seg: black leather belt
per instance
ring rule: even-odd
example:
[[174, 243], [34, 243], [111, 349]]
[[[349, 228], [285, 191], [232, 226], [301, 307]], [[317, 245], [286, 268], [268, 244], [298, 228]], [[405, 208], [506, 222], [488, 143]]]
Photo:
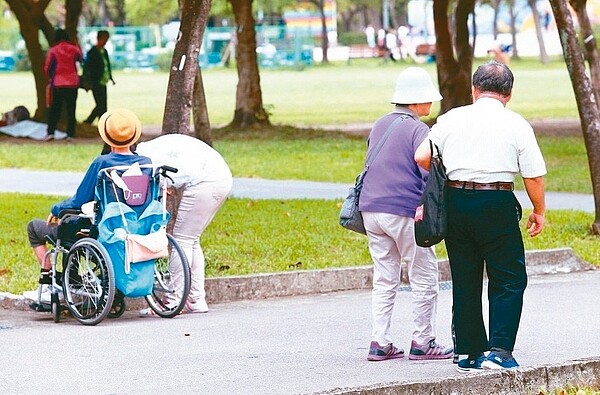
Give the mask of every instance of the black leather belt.
[[511, 182], [502, 182], [484, 183], [480, 183], [468, 181], [448, 181], [448, 186], [453, 188], [469, 190], [482, 190], [491, 191], [495, 190], [508, 191], [514, 191], [514, 184]]

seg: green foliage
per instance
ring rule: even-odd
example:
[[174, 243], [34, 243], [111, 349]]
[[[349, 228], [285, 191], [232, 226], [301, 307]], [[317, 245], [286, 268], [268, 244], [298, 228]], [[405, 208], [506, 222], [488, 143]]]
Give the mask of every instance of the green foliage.
[[173, 51], [169, 51], [167, 52], [163, 52], [157, 55], [155, 62], [157, 66], [160, 71], [168, 72], [170, 70], [171, 62], [172, 64]]
[[359, 44], [367, 44], [365, 34], [361, 32], [344, 32], [339, 34], [338, 40], [341, 45], [350, 46], [350, 45]]
[[166, 0], [146, 0], [142, 1], [136, 0], [126, 0], [125, 3], [127, 18], [130, 25], [135, 26], [144, 26], [152, 24], [164, 24], [177, 18], [179, 14], [179, 10], [178, 1]]

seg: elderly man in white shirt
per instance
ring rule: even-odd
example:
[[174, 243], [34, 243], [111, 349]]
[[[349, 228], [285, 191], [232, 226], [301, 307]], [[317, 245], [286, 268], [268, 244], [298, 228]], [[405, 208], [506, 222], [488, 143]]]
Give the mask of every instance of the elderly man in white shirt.
[[[546, 173], [546, 167], [532, 128], [526, 120], [505, 107], [511, 97], [514, 76], [506, 65], [493, 61], [479, 67], [473, 76], [473, 104], [453, 109], [438, 118], [427, 139], [415, 152], [415, 161], [428, 170], [431, 158], [429, 139], [438, 146], [443, 158], [448, 177], [448, 234], [445, 241], [452, 273], [454, 321], [456, 337], [456, 353], [469, 355], [458, 363], [458, 370], [463, 372], [481, 369], [505, 369], [519, 366], [512, 354], [520, 321], [527, 278], [523, 241], [519, 227], [521, 208], [513, 193], [515, 175], [520, 174], [533, 207], [526, 226], [531, 237], [537, 236], [544, 227], [545, 206], [543, 177]], [[488, 278], [489, 320], [489, 340], [484, 325], [481, 301], [484, 261]]]
[[[226, 199], [232, 189], [232, 174], [227, 164], [221, 155], [207, 144], [200, 140], [190, 136], [179, 134], [167, 134], [139, 144], [135, 152], [148, 156], [155, 165], [167, 165], [177, 168], [178, 172], [170, 175], [173, 180], [175, 188], [183, 188], [183, 193], [173, 230], [173, 236], [184, 251], [189, 262], [191, 271], [191, 288], [184, 312], [193, 313], [203, 313], [208, 311], [205, 289], [205, 258], [199, 241], [202, 234]], [[140, 312], [141, 315], [153, 315], [153, 310], [145, 309]]]

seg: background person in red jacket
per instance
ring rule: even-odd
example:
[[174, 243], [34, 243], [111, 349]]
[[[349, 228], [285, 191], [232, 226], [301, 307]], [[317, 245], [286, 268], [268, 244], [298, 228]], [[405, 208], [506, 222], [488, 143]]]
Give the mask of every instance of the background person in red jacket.
[[79, 79], [77, 63], [82, 63], [83, 55], [79, 46], [70, 41], [65, 30], [58, 28], [55, 32], [55, 44], [49, 50], [45, 60], [44, 71], [48, 78], [48, 82], [51, 94], [51, 100], [48, 118], [47, 136], [45, 137], [45, 141], [52, 140], [64, 105], [67, 115], [67, 139], [73, 138], [75, 134], [76, 120], [75, 116], [77, 96], [79, 85]]

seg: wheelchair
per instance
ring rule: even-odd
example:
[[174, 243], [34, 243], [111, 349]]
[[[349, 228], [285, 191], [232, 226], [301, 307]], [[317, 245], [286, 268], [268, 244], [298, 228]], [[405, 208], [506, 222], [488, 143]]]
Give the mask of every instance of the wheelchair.
[[[121, 213], [128, 209], [128, 215], [135, 217], [139, 215], [150, 218], [147, 214], [149, 207], [161, 207], [162, 222], [150, 224], [154, 227], [165, 227], [168, 220], [166, 208], [168, 172], [177, 172], [177, 169], [168, 166], [136, 165], [143, 173], [131, 178], [139, 184], [136, 188], [129, 189], [125, 174], [132, 166], [120, 166], [104, 169], [99, 173], [92, 210], [64, 210], [59, 215], [56, 241], [48, 237], [51, 247], [43, 258], [51, 261], [50, 282], [46, 285], [50, 293], [50, 300], [41, 301], [43, 283], [39, 285], [37, 300], [29, 306], [36, 311], [51, 312], [54, 322], [58, 323], [65, 308], [82, 325], [95, 325], [107, 318], [119, 318], [126, 310], [125, 297], [144, 297], [148, 305], [159, 317], [170, 318], [177, 316], [184, 307], [190, 290], [191, 274], [185, 253], [170, 234], [166, 234], [168, 244], [163, 256], [144, 262], [146, 274], [132, 279], [125, 274], [123, 267], [131, 266], [133, 272], [138, 263], [128, 263], [120, 253], [121, 245], [107, 243], [106, 236], [114, 238], [118, 230], [107, 229], [103, 224], [103, 217], [116, 201]], [[139, 283], [142, 276], [142, 291], [129, 291], [131, 282]], [[126, 229], [128, 223], [122, 223]], [[127, 220], [123, 214], [123, 221]]]

